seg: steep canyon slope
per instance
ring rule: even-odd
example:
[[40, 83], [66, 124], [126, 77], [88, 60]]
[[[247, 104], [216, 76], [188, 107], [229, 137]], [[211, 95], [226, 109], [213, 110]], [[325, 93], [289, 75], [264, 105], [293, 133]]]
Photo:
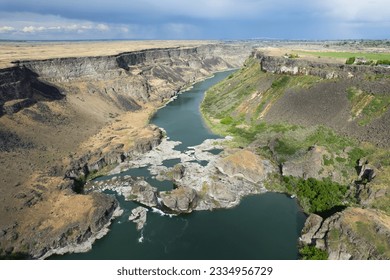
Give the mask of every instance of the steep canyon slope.
[[93, 238], [97, 238], [115, 215], [118, 204], [113, 198], [100, 194], [82, 194], [82, 185], [84, 181], [135, 154], [144, 152], [159, 144], [163, 134], [157, 127], [147, 124], [153, 112], [181, 90], [194, 82], [209, 76], [214, 72], [240, 66], [251, 50], [250, 45], [221, 43], [187, 47], [149, 49], [105, 56], [55, 58], [40, 60], [17, 61], [13, 67], [0, 70], [0, 182], [1, 189], [0, 226], [0, 255], [7, 257], [41, 257], [60, 249], [73, 251], [83, 244], [86, 249]]
[[330, 259], [389, 259], [390, 213], [390, 172], [389, 165], [390, 129], [390, 69], [378, 66], [348, 65], [337, 62], [326, 62], [286, 56], [269, 56], [257, 50], [246, 61], [244, 67], [218, 85], [208, 91], [201, 108], [202, 112], [211, 128], [219, 134], [235, 136], [235, 146], [248, 149], [261, 156], [271, 159], [280, 168], [267, 185], [270, 190], [286, 192], [297, 196], [303, 209], [308, 213], [313, 213], [309, 218], [303, 233], [303, 244], [327, 251]]

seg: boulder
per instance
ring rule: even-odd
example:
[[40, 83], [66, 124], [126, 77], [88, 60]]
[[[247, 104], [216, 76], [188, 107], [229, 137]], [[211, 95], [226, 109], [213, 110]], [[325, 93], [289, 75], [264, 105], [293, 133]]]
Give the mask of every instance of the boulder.
[[320, 172], [323, 167], [323, 157], [327, 155], [326, 148], [319, 146], [313, 146], [301, 157], [287, 161], [282, 165], [282, 176], [289, 176], [298, 177], [306, 179], [309, 178], [313, 178], [320, 179], [326, 176], [327, 174], [320, 175]]
[[136, 201], [144, 205], [151, 207], [155, 207], [158, 205], [156, 191], [157, 193], [157, 188], [153, 187], [145, 181], [141, 180], [143, 181], [136, 181], [129, 191], [127, 191], [124, 194], [126, 198]]
[[141, 230], [144, 226], [146, 222], [148, 209], [141, 206], [138, 207], [132, 210], [130, 217], [129, 215], [129, 220], [134, 222], [135, 223], [136, 223], [137, 230]]
[[238, 150], [232, 154], [218, 161], [216, 164], [217, 169], [222, 173], [227, 175], [231, 177], [242, 177], [251, 182], [256, 183], [261, 181], [265, 179], [269, 171], [265, 164], [264, 160], [259, 156], [248, 150]]
[[209, 195], [219, 202], [223, 202], [227, 203], [230, 202], [234, 202], [239, 199], [238, 196], [238, 194], [232, 193], [228, 187], [224, 184], [215, 183], [210, 186], [210, 190]]
[[181, 213], [190, 213], [196, 207], [197, 193], [194, 189], [186, 187], [180, 187], [171, 191], [160, 192], [160, 196], [162, 204], [169, 209], [174, 212]]
[[313, 244], [315, 235], [321, 226], [323, 220], [320, 216], [315, 214], [310, 214], [305, 223], [304, 227], [302, 230], [302, 234], [300, 240], [302, 242], [309, 245]]
[[176, 164], [170, 171], [172, 175], [172, 179], [175, 180], [179, 180], [183, 178], [185, 170], [185, 167], [181, 164]]

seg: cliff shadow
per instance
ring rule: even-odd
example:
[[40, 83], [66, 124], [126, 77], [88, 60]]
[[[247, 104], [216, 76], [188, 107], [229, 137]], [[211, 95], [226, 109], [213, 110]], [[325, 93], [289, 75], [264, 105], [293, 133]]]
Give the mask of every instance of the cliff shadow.
[[31, 106], [35, 104], [39, 101], [54, 101], [63, 99], [65, 95], [61, 93], [59, 89], [53, 85], [50, 84], [39, 79], [39, 75], [25, 67], [11, 67], [13, 68], [2, 69], [0, 72], [0, 117], [5, 114], [11, 115]]
[[348, 207], [344, 205], [338, 205], [340, 206], [336, 206], [328, 210], [320, 212], [319, 212], [314, 213], [322, 217], [324, 220], [335, 214], [344, 210]]
[[42, 99], [46, 101], [52, 101], [64, 99], [65, 95], [61, 93], [59, 89], [53, 85], [50, 84], [39, 79], [39, 75], [30, 70], [26, 68], [25, 69], [27, 78], [30, 80], [30, 84], [31, 88], [37, 97], [37, 99]]

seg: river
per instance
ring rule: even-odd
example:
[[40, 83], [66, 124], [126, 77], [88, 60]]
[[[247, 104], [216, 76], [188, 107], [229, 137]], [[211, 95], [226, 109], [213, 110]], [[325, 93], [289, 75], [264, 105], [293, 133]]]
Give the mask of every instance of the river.
[[[107, 235], [94, 243], [92, 250], [86, 253], [72, 254], [51, 257], [51, 259], [189, 259], [298, 259], [298, 253], [297, 242], [306, 218], [295, 200], [283, 194], [271, 193], [246, 197], [236, 208], [210, 211], [199, 211], [184, 215], [174, 216], [167, 216], [157, 212], [148, 212], [147, 223], [142, 231], [137, 231], [134, 223], [128, 221], [131, 210], [139, 205], [125, 199], [121, 196], [116, 195], [124, 212], [122, 216], [114, 220]], [[195, 84], [193, 88], [180, 95], [176, 99], [157, 111], [151, 122], [165, 129], [171, 140], [183, 142], [174, 148], [183, 152], [190, 146], [198, 145], [206, 139], [218, 139], [205, 125], [199, 111], [200, 104], [207, 89], [228, 76], [232, 71], [217, 73], [211, 78]], [[160, 182], [151, 177], [146, 168], [128, 170], [121, 175], [145, 176], [146, 181], [162, 190], [172, 188], [172, 182]], [[170, 166], [178, 162], [171, 160], [163, 163]]]

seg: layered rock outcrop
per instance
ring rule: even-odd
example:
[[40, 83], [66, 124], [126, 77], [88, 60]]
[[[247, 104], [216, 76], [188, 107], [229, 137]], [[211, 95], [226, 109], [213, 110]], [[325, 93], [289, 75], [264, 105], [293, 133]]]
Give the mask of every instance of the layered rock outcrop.
[[337, 213], [325, 219], [312, 213], [308, 218], [302, 231], [302, 235], [301, 240], [304, 244], [313, 245], [320, 249], [328, 251], [329, 259], [389, 259], [390, 229], [390, 218], [384, 214], [378, 211], [370, 209], [348, 208], [346, 210]]
[[383, 67], [376, 67], [361, 65], [351, 65], [330, 63], [316, 62], [298, 59], [271, 56], [267, 56], [260, 52], [256, 52], [252, 54], [260, 61], [262, 70], [268, 72], [279, 74], [302, 75], [309, 75], [318, 76], [325, 79], [342, 78], [363, 78], [368, 74], [390, 74], [390, 69]]

